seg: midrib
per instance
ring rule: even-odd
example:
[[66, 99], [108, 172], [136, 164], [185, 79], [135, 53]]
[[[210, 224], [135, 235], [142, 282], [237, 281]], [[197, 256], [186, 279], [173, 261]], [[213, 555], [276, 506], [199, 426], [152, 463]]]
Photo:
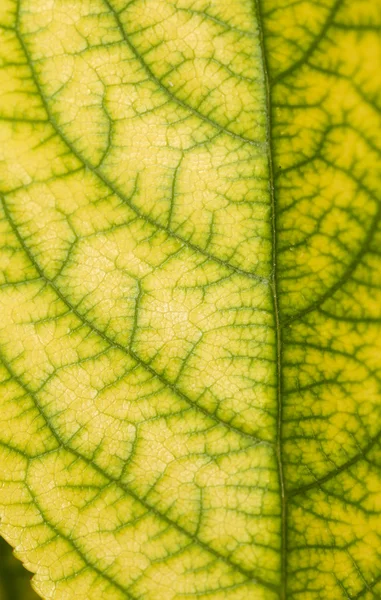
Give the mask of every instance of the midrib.
[[261, 0], [253, 0], [256, 18], [258, 26], [265, 92], [266, 112], [266, 144], [268, 161], [269, 189], [271, 204], [272, 263], [272, 270], [270, 278], [270, 285], [274, 314], [275, 336], [276, 370], [277, 384], [276, 383], [277, 417], [276, 456], [277, 460], [281, 509], [281, 563], [279, 600], [286, 600], [287, 566], [286, 562], [287, 548], [287, 503], [285, 487], [282, 451], [283, 417], [282, 394], [282, 333], [280, 324], [277, 273], [277, 240], [276, 203], [272, 141], [272, 122], [271, 93], [269, 73], [266, 55], [266, 51], [261, 4]]

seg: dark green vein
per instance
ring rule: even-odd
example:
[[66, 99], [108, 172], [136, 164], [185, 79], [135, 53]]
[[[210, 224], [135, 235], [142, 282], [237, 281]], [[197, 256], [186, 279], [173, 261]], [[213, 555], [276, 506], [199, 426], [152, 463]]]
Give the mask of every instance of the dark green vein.
[[323, 294], [319, 298], [304, 309], [282, 321], [282, 327], [286, 327], [291, 323], [300, 319], [312, 312], [318, 309], [348, 282], [358, 266], [360, 265], [363, 258], [366, 254], [377, 231], [379, 222], [381, 217], [381, 203], [380, 203], [374, 216], [371, 224], [364, 238], [362, 246], [339, 279]]
[[289, 67], [272, 79], [272, 84], [277, 83], [290, 75], [304, 65], [315, 52], [319, 46], [321, 42], [326, 36], [333, 23], [337, 13], [343, 3], [343, 0], [335, 0], [334, 4], [325, 21], [319, 33], [315, 38], [303, 56]]
[[324, 484], [341, 474], [343, 472], [347, 470], [361, 460], [366, 458], [366, 455], [370, 452], [373, 447], [377, 445], [381, 438], [381, 431], [372, 438], [365, 448], [364, 448], [350, 459], [344, 463], [328, 473], [324, 476], [310, 483], [295, 489], [290, 489], [287, 493], [289, 497], [303, 494], [314, 488], [320, 488]]

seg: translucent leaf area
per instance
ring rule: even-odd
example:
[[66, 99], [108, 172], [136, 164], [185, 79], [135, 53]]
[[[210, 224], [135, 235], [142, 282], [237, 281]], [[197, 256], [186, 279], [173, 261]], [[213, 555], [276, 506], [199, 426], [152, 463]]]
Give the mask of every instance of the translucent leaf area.
[[[0, 532], [33, 576], [33, 586], [44, 600], [371, 600], [381, 597], [380, 439], [381, 377], [381, 3], [373, 0], [0, 0]], [[27, 594], [10, 600], [30, 600]]]

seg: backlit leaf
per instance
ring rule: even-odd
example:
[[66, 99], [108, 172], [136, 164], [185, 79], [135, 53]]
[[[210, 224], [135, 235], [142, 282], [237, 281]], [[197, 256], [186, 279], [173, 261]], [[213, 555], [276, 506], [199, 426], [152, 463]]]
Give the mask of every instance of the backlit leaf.
[[0, 0], [0, 191], [1, 195], [0, 368], [0, 480], [1, 532], [34, 576], [34, 587], [43, 598], [58, 600], [304, 600], [375, 599], [381, 594], [380, 444], [381, 318], [380, 219], [381, 155], [381, 3], [370, 0]]

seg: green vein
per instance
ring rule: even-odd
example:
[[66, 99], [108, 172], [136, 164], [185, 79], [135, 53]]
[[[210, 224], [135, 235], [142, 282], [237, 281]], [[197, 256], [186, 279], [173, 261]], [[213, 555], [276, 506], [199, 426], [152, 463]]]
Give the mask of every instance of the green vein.
[[379, 442], [381, 438], [381, 431], [376, 434], [363, 449], [344, 463], [320, 478], [308, 484], [292, 489], [287, 492], [288, 496], [291, 497], [304, 494], [312, 489], [319, 488], [324, 484], [328, 482], [353, 466], [361, 460], [365, 459], [367, 455]]
[[177, 240], [186, 247], [208, 258], [218, 264], [261, 283], [267, 284], [268, 280], [251, 272], [244, 270], [209, 253], [204, 249], [164, 226], [148, 215], [144, 214], [135, 206], [130, 197], [127, 196], [119, 189], [96, 167], [84, 159], [82, 155], [78, 152], [72, 142], [64, 135], [50, 110], [49, 105], [37, 76], [26, 45], [18, 28], [15, 31], [22, 48], [33, 79], [52, 127], [58, 136], [65, 144], [70, 151], [84, 167], [94, 174], [125, 204], [139, 217], [157, 229], [166, 232], [168, 236]]
[[66, 297], [54, 281], [48, 278], [40, 266], [21, 235], [16, 225], [8, 208], [3, 196], [1, 199], [5, 215], [9, 222], [21, 246], [39, 275], [54, 291], [57, 296], [78, 319], [84, 325], [91, 331], [103, 339], [109, 346], [120, 350], [131, 357], [154, 377], [159, 380], [162, 384], [173, 392], [179, 398], [183, 400], [189, 405], [216, 423], [249, 439], [256, 443], [261, 443], [271, 445], [271, 443], [256, 437], [250, 433], [243, 430], [222, 419], [215, 414], [208, 411], [202, 407], [195, 401], [190, 398], [175, 385], [166, 379], [165, 376], [157, 372], [149, 363], [144, 360], [130, 348], [124, 346], [111, 338], [98, 328], [81, 313], [78, 310]]
[[278, 245], [277, 232], [276, 201], [274, 178], [273, 156], [271, 135], [272, 131], [272, 121], [269, 70], [267, 63], [263, 27], [263, 19], [261, 11], [261, 0], [253, 0], [259, 29], [259, 35], [263, 65], [263, 70], [266, 95], [267, 127], [267, 144], [269, 179], [269, 191], [271, 199], [272, 252], [272, 275], [270, 284], [272, 295], [275, 324], [276, 348], [277, 389], [276, 393], [277, 401], [277, 428], [276, 451], [279, 479], [279, 486], [281, 498], [281, 580], [280, 600], [286, 600], [287, 586], [287, 507], [282, 450], [283, 442], [283, 416], [282, 393], [283, 389], [282, 362], [282, 333], [280, 322], [278, 295], [277, 249]]
[[121, 21], [119, 14], [115, 9], [109, 0], [102, 0], [105, 5], [107, 6], [114, 16], [119, 30], [124, 40], [131, 51], [152, 82], [166, 94], [170, 100], [177, 104], [203, 121], [204, 121], [221, 132], [246, 143], [259, 147], [263, 147], [263, 143], [254, 140], [233, 132], [202, 113], [195, 108], [180, 99], [165, 86], [160, 79], [156, 77], [152, 70], [146, 62], [132, 42]]
[[272, 84], [275, 84], [283, 80], [308, 62], [309, 58], [315, 53], [321, 42], [325, 38], [328, 31], [331, 27], [338, 11], [345, 0], [335, 0], [334, 4], [325, 21], [321, 30], [302, 57], [282, 72], [272, 78]]
[[[161, 520], [165, 522], [170, 526], [174, 528], [208, 553], [214, 556], [245, 577], [249, 581], [255, 582], [271, 590], [275, 590], [278, 588], [269, 582], [263, 580], [252, 572], [245, 569], [204, 542], [165, 514], [159, 512], [155, 506], [149, 503], [146, 499], [142, 498], [128, 486], [110, 475], [105, 470], [73, 448], [65, 443], [56, 431], [49, 418], [47, 417], [36, 396], [13, 370], [0, 350], [0, 360], [13, 379], [28, 395], [32, 400], [37, 410], [44, 420], [49, 430], [59, 446], [84, 462], [107, 480], [126, 493]], [[57, 450], [56, 449], [47, 451], [47, 455]], [[15, 452], [20, 452], [16, 448]]]

